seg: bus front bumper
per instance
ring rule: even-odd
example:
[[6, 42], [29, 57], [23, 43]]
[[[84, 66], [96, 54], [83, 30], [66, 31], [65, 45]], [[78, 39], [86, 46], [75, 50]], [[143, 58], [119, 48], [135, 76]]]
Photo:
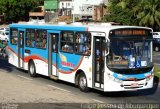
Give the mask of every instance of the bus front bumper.
[[153, 75], [149, 80], [145, 79], [137, 81], [119, 81], [108, 78], [105, 80], [104, 81], [104, 92], [109, 92], [124, 91], [134, 91], [144, 89], [148, 89], [153, 87], [153, 83], [154, 77]]

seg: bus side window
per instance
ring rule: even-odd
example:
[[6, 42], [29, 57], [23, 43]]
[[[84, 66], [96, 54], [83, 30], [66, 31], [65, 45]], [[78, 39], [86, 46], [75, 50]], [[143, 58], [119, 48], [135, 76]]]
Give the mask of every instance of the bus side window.
[[65, 52], [69, 52], [72, 53], [73, 51], [73, 46], [74, 44], [73, 39], [74, 33], [72, 32], [67, 32], [69, 31], [65, 32], [62, 32], [61, 35], [61, 51]]
[[36, 48], [45, 49], [46, 49], [47, 39], [46, 30], [38, 29], [37, 31], [36, 29], [35, 40], [35, 44], [34, 44]]
[[75, 49], [76, 53], [86, 55], [90, 55], [91, 53], [91, 34], [90, 33], [82, 32], [77, 32], [76, 35], [75, 45]]
[[11, 44], [17, 45], [18, 39], [17, 34], [18, 36], [18, 30], [15, 28], [11, 28], [11, 37], [10, 41], [11, 39]]
[[27, 29], [26, 32], [26, 46], [29, 47], [35, 47], [35, 29]]

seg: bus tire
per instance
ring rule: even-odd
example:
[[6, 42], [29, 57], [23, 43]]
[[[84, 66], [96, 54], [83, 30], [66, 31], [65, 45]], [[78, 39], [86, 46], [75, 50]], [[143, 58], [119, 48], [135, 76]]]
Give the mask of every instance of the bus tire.
[[80, 73], [78, 80], [78, 85], [79, 89], [83, 92], [88, 92], [89, 90], [87, 83], [87, 79], [85, 75], [83, 74], [85, 73]]
[[36, 77], [37, 76], [36, 72], [36, 68], [34, 62], [32, 61], [30, 61], [28, 67], [28, 73], [29, 73], [31, 77]]

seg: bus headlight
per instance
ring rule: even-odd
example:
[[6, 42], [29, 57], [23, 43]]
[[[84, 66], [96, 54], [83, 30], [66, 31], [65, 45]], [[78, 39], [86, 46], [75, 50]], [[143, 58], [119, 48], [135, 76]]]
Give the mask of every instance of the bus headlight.
[[147, 82], [148, 81], [153, 77], [153, 74], [149, 75], [145, 77]]

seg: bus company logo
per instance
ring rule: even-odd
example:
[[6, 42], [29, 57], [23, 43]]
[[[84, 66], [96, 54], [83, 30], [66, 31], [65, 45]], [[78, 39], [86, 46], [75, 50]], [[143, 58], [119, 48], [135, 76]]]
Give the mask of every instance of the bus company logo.
[[74, 68], [74, 64], [69, 62], [66, 62], [62, 61], [61, 63], [63, 67], [65, 67]]
[[60, 53], [61, 64], [63, 67], [74, 68], [74, 64], [69, 62], [67, 62], [67, 59], [65, 55], [64, 57], [64, 55]]
[[67, 59], [65, 55], [64, 57], [64, 55], [60, 53], [60, 57], [61, 61], [66, 62], [67, 62]]

